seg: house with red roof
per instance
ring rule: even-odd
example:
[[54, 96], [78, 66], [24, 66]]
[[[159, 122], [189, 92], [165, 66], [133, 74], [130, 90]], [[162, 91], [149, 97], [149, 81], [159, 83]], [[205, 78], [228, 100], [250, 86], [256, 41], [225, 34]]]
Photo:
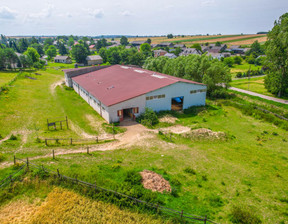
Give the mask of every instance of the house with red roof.
[[118, 65], [110, 66], [96, 66], [83, 68], [63, 70], [65, 74], [65, 82], [67, 86], [71, 87], [92, 107], [109, 123], [117, 122], [121, 121], [125, 118], [130, 119], [134, 119], [145, 111], [145, 107], [150, 108], [156, 112], [166, 110], [182, 110], [194, 106], [205, 105], [206, 93], [207, 88], [204, 84], [156, 72], [130, 66]]

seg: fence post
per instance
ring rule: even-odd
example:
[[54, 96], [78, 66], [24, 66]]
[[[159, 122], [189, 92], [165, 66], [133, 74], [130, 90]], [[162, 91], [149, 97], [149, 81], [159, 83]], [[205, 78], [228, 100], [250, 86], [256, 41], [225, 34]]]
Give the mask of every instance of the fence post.
[[170, 140], [171, 142], [172, 133], [170, 133]]
[[49, 122], [47, 118], [47, 127], [49, 131]]
[[89, 146], [87, 146], [87, 153], [89, 156]]
[[68, 120], [66, 115], [66, 121], [67, 129], [69, 129], [68, 124]]
[[181, 216], [180, 214], [181, 220], [183, 217], [183, 209], [181, 212]]
[[46, 138], [45, 140], [45, 145], [47, 146], [48, 145], [47, 140]]
[[57, 173], [59, 178], [60, 178], [60, 174], [59, 169], [57, 169]]
[[29, 160], [27, 156], [27, 163], [26, 161], [27, 165], [28, 170], [29, 168]]
[[55, 159], [55, 154], [53, 149], [52, 153], [53, 155], [53, 159]]
[[98, 135], [96, 138], [96, 143], [98, 143]]
[[204, 222], [204, 224], [206, 224], [207, 219], [207, 215], [205, 215]]
[[16, 156], [14, 154], [14, 165], [16, 165]]

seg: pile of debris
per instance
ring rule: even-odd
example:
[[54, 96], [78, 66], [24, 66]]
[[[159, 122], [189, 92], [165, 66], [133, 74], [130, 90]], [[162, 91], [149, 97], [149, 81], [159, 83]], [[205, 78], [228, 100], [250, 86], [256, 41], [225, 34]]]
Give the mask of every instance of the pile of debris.
[[201, 128], [197, 129], [191, 130], [191, 132], [187, 133], [184, 134], [184, 137], [189, 138], [191, 138], [193, 140], [206, 140], [204, 139], [211, 140], [225, 140], [227, 136], [226, 135], [224, 132], [214, 132], [211, 130], [204, 128]]
[[139, 173], [142, 177], [142, 183], [144, 187], [144, 188], [152, 190], [154, 193], [155, 191], [163, 193], [164, 192], [171, 192], [171, 187], [168, 181], [166, 180], [160, 175], [152, 171], [146, 170], [143, 171]]

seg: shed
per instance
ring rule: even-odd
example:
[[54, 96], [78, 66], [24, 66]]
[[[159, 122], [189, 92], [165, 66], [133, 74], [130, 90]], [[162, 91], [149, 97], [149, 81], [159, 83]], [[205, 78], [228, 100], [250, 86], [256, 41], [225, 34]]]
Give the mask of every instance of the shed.
[[103, 62], [103, 60], [101, 56], [99, 55], [89, 55], [91, 56], [87, 56], [86, 59], [88, 65], [95, 65], [102, 64]]
[[170, 110], [181, 110], [186, 109], [192, 106], [196, 106], [205, 105], [206, 93], [206, 85], [189, 80], [179, 78], [135, 67], [118, 65], [111, 66], [99, 66], [76, 69], [71, 69], [63, 70], [65, 73], [65, 82], [68, 87], [73, 87], [75, 91], [109, 123], [122, 121], [125, 119], [134, 119], [146, 110], [144, 108], [150, 108], [155, 111]]

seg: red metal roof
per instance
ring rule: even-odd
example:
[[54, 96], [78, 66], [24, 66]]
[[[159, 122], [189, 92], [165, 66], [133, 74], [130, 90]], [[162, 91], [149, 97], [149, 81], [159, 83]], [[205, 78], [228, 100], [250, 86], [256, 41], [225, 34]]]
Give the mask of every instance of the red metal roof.
[[109, 67], [74, 77], [72, 79], [97, 99], [101, 101], [104, 105], [109, 106], [128, 100], [155, 90], [178, 82], [182, 82], [203, 85], [203, 84], [192, 81], [171, 76], [147, 70], [144, 69], [118, 65], [114, 65]]

